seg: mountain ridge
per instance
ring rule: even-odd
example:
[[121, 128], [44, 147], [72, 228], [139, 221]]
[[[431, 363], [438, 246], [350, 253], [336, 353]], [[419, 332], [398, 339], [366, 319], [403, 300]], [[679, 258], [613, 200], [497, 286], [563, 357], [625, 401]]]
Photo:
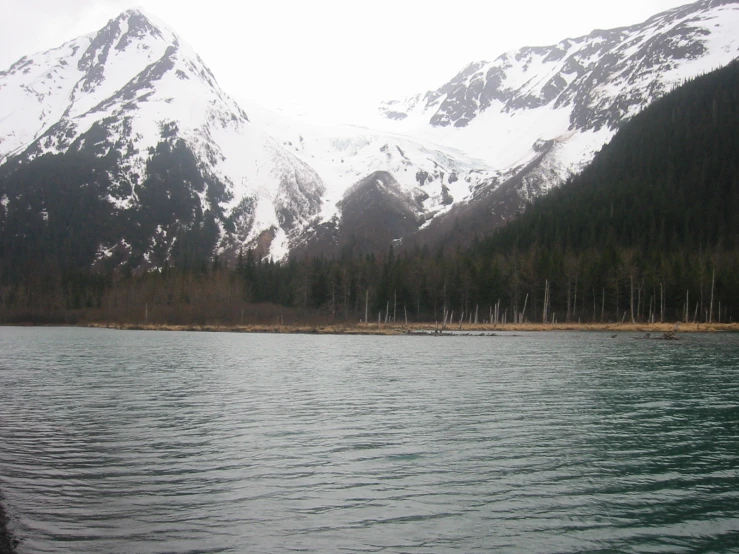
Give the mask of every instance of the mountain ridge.
[[[584, 81], [584, 77], [592, 77], [596, 85], [606, 80], [604, 73], [609, 71], [613, 73], [627, 71], [623, 65], [626, 60], [634, 65], [627, 79], [633, 84], [640, 75], [639, 71], [646, 69], [651, 73], [661, 56], [669, 55], [674, 60], [697, 60], [709, 52], [702, 40], [681, 44], [679, 38], [695, 38], [696, 34], [706, 36], [711, 35], [705, 28], [698, 26], [700, 16], [727, 5], [734, 12], [738, 6], [736, 0], [700, 0], [652, 16], [642, 23], [608, 30], [597, 29], [586, 35], [564, 39], [553, 45], [535, 47], [527, 46], [501, 54], [493, 62], [481, 61], [471, 62], [448, 82], [437, 89], [399, 100], [384, 101], [378, 109], [392, 119], [405, 119], [423, 100], [427, 104], [421, 108], [424, 112], [438, 108], [431, 116], [429, 125], [466, 127], [478, 114], [491, 107], [493, 100], [505, 102], [503, 110], [530, 109], [554, 102], [556, 107], [576, 100], [573, 95], [584, 88], [575, 86]], [[619, 116], [613, 117], [572, 114], [570, 131], [575, 126], [582, 129], [597, 128], [606, 124], [612, 126], [629, 114], [630, 110], [618, 105]], [[515, 76], [506, 75], [506, 69], [522, 69], [522, 74], [526, 75], [535, 55], [545, 63], [562, 63], [553, 67], [555, 71], [533, 83], [531, 78], [516, 81]], [[739, 44], [733, 39], [733, 53], [719, 58], [718, 65], [704, 67], [707, 71], [722, 66], [739, 54]], [[640, 99], [630, 97], [625, 104], [630, 109]], [[614, 59], [608, 55], [627, 54], [626, 58]], [[659, 90], [654, 92], [665, 93], [665, 87], [657, 80]], [[645, 31], [668, 30], [649, 36]], [[503, 87], [506, 79], [514, 81], [508, 88]], [[569, 82], [563, 77], [576, 74]], [[738, 15], [731, 13], [733, 22]], [[524, 67], [515, 68], [516, 62]], [[585, 59], [591, 63], [580, 63]]]

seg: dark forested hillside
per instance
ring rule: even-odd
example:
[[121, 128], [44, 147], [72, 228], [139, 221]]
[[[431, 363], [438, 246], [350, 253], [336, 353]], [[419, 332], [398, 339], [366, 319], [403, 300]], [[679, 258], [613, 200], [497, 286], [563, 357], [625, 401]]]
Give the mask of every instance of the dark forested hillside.
[[[630, 120], [582, 174], [529, 207], [518, 219], [468, 248], [399, 247], [380, 255], [362, 253], [348, 244], [337, 258], [292, 259], [283, 264], [259, 260], [253, 252], [242, 252], [234, 268], [207, 257], [215, 230], [191, 196], [177, 194], [177, 182], [167, 181], [167, 198], [182, 198], [181, 220], [188, 223], [178, 241], [187, 248], [171, 252], [172, 267], [137, 275], [122, 266], [65, 271], [67, 255], [89, 260], [91, 252], [76, 251], [73, 239], [62, 244], [52, 231], [68, 225], [82, 233], [106, 233], [96, 182], [70, 160], [70, 180], [90, 182], [90, 191], [72, 199], [71, 214], [49, 212], [45, 221], [30, 221], [23, 213], [3, 212], [5, 229], [14, 224], [28, 239], [15, 250], [2, 246], [5, 282], [0, 284], [0, 321], [68, 320], [69, 315], [109, 320], [190, 323], [231, 323], [312, 318], [323, 321], [413, 321], [474, 320], [573, 322], [669, 321], [732, 322], [739, 314], [739, 62], [683, 85]], [[38, 243], [53, 263], [16, 265]], [[44, 207], [51, 189], [25, 193], [34, 214]], [[145, 182], [141, 197], [152, 205], [161, 200], [156, 181]], [[169, 222], [143, 219], [140, 226], [165, 225]], [[83, 210], [90, 218], [84, 226], [74, 220]], [[39, 160], [36, 170], [44, 171], [43, 160]], [[58, 182], [50, 175], [48, 185]]]
[[734, 62], [725, 68], [686, 84], [652, 105], [625, 125], [585, 171], [571, 182], [538, 201], [525, 214], [486, 243], [489, 250], [533, 247], [575, 249], [596, 248], [600, 250], [614, 244], [644, 252], [666, 252], [675, 248], [692, 250], [718, 247], [733, 249], [739, 246], [739, 93], [739, 62]]
[[[528, 276], [538, 282], [554, 281], [553, 307], [571, 317], [577, 284], [582, 284], [593, 305], [590, 318], [613, 316], [628, 308], [630, 318], [650, 317], [714, 320], [719, 316], [719, 301], [728, 315], [739, 301], [739, 118], [739, 61], [683, 85], [628, 122], [582, 174], [532, 205], [522, 216], [473, 248], [472, 257], [502, 256], [534, 260]], [[536, 287], [531, 292], [536, 300]]]
[[[135, 267], [163, 266], [168, 263], [185, 268], [211, 260], [219, 235], [218, 218], [224, 216], [218, 200], [228, 197], [224, 185], [199, 167], [193, 154], [182, 139], [173, 139], [165, 128], [160, 143], [150, 153], [147, 163], [147, 177], [140, 184], [135, 174], [115, 181], [112, 177], [118, 170], [116, 149], [101, 157], [95, 149], [99, 137], [88, 132], [65, 153], [41, 155], [29, 162], [14, 161], [3, 166], [0, 172], [0, 282], [18, 282], [38, 273], [86, 271], [93, 267], [104, 272], [122, 263]], [[135, 190], [135, 203], [119, 206], [110, 201], [122, 191], [115, 190], [123, 182], [127, 188], [122, 195], [129, 196]]]

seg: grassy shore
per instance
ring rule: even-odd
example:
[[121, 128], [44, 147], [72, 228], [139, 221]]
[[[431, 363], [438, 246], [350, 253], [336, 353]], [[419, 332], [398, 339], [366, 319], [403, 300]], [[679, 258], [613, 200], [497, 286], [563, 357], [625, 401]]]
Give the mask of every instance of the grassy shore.
[[[437, 330], [441, 332], [441, 326], [430, 323], [413, 323], [408, 325], [394, 324], [371, 324], [296, 325], [174, 325], [147, 323], [90, 323], [82, 325], [90, 327], [129, 330], [221, 332], [267, 333], [373, 335], [396, 335], [433, 333]], [[560, 323], [554, 324], [527, 323], [523, 324], [490, 325], [486, 324], [457, 324], [445, 327], [444, 333], [450, 332], [475, 334], [482, 333], [486, 334], [500, 332], [563, 331], [639, 332], [656, 334], [667, 333], [675, 330], [675, 323], [655, 323], [651, 324], [613, 323]], [[721, 324], [692, 323], [680, 324], [678, 332], [739, 332], [739, 323]]]

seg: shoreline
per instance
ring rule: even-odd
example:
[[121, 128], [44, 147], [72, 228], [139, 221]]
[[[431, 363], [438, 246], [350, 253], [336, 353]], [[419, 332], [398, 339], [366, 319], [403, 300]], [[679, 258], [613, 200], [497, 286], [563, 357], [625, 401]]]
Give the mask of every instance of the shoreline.
[[0, 554], [14, 554], [15, 550], [15, 544], [12, 536], [7, 528], [8, 519], [4, 507], [2, 503], [0, 503]]
[[[265, 333], [276, 334], [317, 334], [340, 335], [383, 335], [387, 336], [408, 335], [456, 336], [460, 334], [493, 334], [500, 332], [582, 331], [622, 333], [630, 332], [664, 334], [676, 331], [676, 323], [595, 323], [591, 324], [569, 323], [548, 324], [534, 323], [496, 325], [486, 324], [458, 324], [447, 326], [442, 332], [440, 326], [428, 323], [394, 324], [344, 324], [322, 325], [177, 325], [145, 323], [87, 323], [74, 326], [79, 327], [122, 330], [197, 332]], [[681, 324], [677, 330], [677, 336], [683, 333], [739, 332], [739, 323], [723, 324], [692, 323]]]

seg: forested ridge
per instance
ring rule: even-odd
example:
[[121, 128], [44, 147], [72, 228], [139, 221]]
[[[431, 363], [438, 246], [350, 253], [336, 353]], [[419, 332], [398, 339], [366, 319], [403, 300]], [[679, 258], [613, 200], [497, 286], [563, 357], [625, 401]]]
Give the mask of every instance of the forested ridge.
[[381, 253], [357, 255], [349, 244], [337, 258], [291, 259], [282, 263], [260, 260], [251, 252], [244, 252], [232, 264], [200, 254], [199, 260], [189, 259], [186, 265], [136, 275], [125, 264], [111, 270], [74, 269], [65, 271], [15, 268], [7, 273], [0, 292], [1, 321], [74, 321], [78, 318], [120, 321], [152, 321], [183, 324], [321, 321], [404, 321], [483, 320], [528, 321], [734, 321], [739, 315], [739, 78], [739, 63], [688, 82], [628, 121], [582, 174], [529, 206], [519, 218], [468, 248], [396, 247]]
[[[149, 152], [145, 180], [134, 174], [121, 175], [120, 152], [112, 147], [104, 154], [99, 151], [100, 143], [106, 139], [105, 131], [96, 127], [78, 139], [66, 153], [41, 155], [29, 161], [21, 158], [11, 160], [0, 168], [0, 283], [14, 283], [45, 274], [66, 275], [92, 267], [99, 272], [108, 272], [120, 264], [136, 267], [153, 267], [169, 256], [178, 267], [189, 268], [211, 257], [217, 242], [219, 230], [217, 219], [223, 214], [217, 199], [225, 196], [225, 186], [198, 166], [196, 158], [183, 140], [174, 138], [171, 126], [162, 128], [161, 142]], [[135, 203], [121, 202], [120, 198], [131, 197], [135, 185]], [[110, 245], [107, 253], [101, 252], [100, 245]], [[231, 231], [233, 222], [226, 220], [225, 225]], [[161, 240], [152, 244], [152, 236]]]

